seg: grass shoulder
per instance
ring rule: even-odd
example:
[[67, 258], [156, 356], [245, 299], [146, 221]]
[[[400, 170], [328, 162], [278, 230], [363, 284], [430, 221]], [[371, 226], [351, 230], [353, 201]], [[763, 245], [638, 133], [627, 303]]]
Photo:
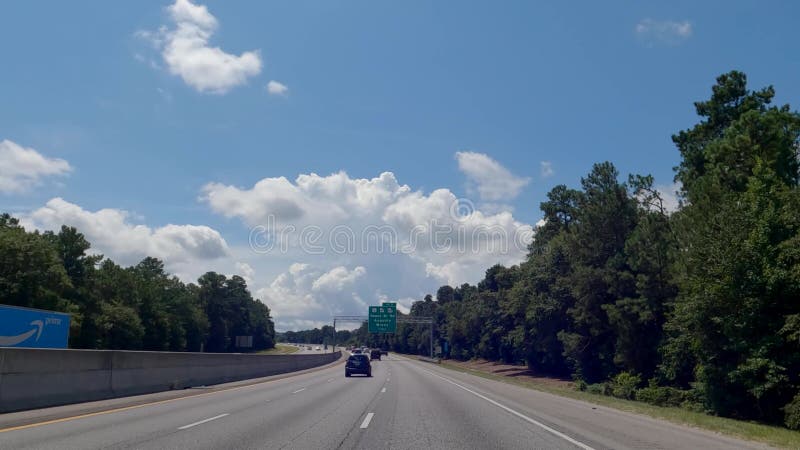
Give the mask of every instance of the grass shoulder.
[[295, 346], [282, 344], [276, 344], [274, 348], [265, 350], [258, 352], [258, 354], [269, 354], [273, 355], [280, 354], [289, 354], [297, 352], [299, 348]]
[[675, 423], [694, 427], [734, 437], [762, 443], [782, 448], [800, 449], [800, 432], [790, 430], [785, 428], [758, 423], [714, 416], [677, 407], [665, 407], [576, 390], [570, 383], [552, 383], [506, 376], [466, 367], [453, 362], [441, 361], [441, 367], [490, 379], [583, 401], [628, 412], [641, 414]]

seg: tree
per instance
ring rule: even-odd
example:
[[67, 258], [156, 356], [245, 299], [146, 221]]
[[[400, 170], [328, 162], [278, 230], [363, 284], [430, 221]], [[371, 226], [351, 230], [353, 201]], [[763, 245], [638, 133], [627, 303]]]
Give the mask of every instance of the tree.
[[798, 173], [797, 144], [800, 137], [800, 116], [784, 107], [769, 106], [775, 91], [770, 87], [754, 93], [746, 90], [746, 76], [737, 71], [719, 77], [710, 101], [697, 103], [697, 113], [706, 120], [674, 137], [683, 158], [675, 178], [683, 183], [686, 204], [675, 222], [679, 230], [680, 258], [676, 264], [680, 289], [674, 313], [666, 327], [671, 335], [666, 347], [665, 373], [674, 376], [685, 373], [686, 360], [676, 357], [678, 350], [687, 350], [708, 408], [719, 414], [779, 421], [781, 417], [780, 407], [789, 402], [798, 389], [797, 340], [787, 339], [793, 315], [798, 313], [797, 243], [798, 239]]
[[5, 304], [62, 311], [73, 311], [73, 306], [64, 296], [65, 291], [72, 286], [56, 250], [49, 240], [37, 232], [28, 233], [20, 226], [18, 221], [7, 214], [3, 214], [0, 218], [0, 257], [0, 296]]

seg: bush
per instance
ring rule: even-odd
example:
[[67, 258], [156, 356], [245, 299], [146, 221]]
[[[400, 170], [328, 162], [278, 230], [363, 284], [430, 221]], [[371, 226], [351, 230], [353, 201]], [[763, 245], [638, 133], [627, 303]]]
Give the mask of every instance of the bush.
[[637, 386], [641, 383], [641, 379], [639, 375], [635, 375], [628, 372], [622, 372], [616, 375], [612, 381], [611, 394], [616, 397], [626, 399], [634, 399]]
[[575, 389], [579, 391], [586, 391], [588, 386], [586, 382], [583, 380], [577, 380], [574, 385]]
[[586, 392], [598, 395], [611, 395], [611, 389], [608, 383], [598, 383], [586, 385]]
[[784, 422], [787, 427], [793, 430], [800, 430], [800, 392], [793, 398], [794, 399], [782, 408], [784, 412]]
[[677, 407], [682, 405], [686, 402], [692, 400], [690, 391], [687, 391], [671, 387], [662, 386], [658, 386], [655, 380], [651, 378], [648, 387], [636, 390], [635, 396], [636, 400], [659, 406], [670, 406]]

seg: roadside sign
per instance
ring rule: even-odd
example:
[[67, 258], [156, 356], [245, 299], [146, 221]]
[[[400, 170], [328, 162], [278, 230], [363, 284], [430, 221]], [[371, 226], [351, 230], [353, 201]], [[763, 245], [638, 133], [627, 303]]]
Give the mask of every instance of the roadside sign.
[[54, 348], [67, 348], [70, 324], [70, 315], [64, 313], [4, 305], [0, 305], [0, 347]]
[[396, 303], [384, 303], [379, 306], [370, 306], [368, 314], [368, 329], [370, 333], [396, 333]]

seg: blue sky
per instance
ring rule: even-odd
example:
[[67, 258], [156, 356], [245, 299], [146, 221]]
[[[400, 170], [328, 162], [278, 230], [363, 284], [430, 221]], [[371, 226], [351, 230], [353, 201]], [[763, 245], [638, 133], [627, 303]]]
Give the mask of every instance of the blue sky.
[[[474, 203], [486, 216], [513, 215], [510, 227], [534, 224], [540, 218], [539, 203], [554, 184], [576, 185], [595, 161], [611, 160], [622, 172], [652, 173], [668, 191], [678, 156], [669, 135], [696, 122], [692, 102], [707, 98], [715, 76], [734, 68], [748, 73], [751, 88], [775, 85], [778, 103], [798, 104], [800, 64], [796, 26], [800, 8], [796, 2], [589, 2], [549, 5], [527, 2], [284, 2], [211, 0], [198, 4], [159, 2], [13, 2], [0, 5], [0, 143], [0, 162], [0, 209], [23, 217], [29, 227], [52, 228], [60, 221], [80, 226], [106, 255], [129, 264], [141, 255], [119, 242], [138, 236], [180, 276], [190, 279], [206, 269], [232, 274], [247, 265], [253, 290], [285, 317], [284, 328], [318, 323], [334, 312], [357, 313], [360, 306], [386, 297], [408, 303], [444, 282], [475, 282], [485, 266], [494, 262], [513, 263], [522, 256], [484, 254], [452, 259], [414, 255], [402, 259], [255, 254], [247, 249], [251, 228], [288, 201], [298, 202], [308, 225], [325, 203], [312, 189], [296, 193], [298, 175], [316, 173], [321, 178], [343, 171], [348, 175], [338, 181], [353, 186], [391, 171], [397, 183], [380, 184], [397, 199], [402, 185], [430, 204], [437, 189]], [[386, 221], [394, 201], [386, 200], [356, 222]], [[261, 179], [287, 178], [286, 193], [269, 182], [262, 193], [253, 186]], [[32, 165], [19, 163], [31, 150], [43, 159]], [[317, 287], [340, 276], [326, 298]], [[340, 222], [351, 225], [354, 216], [341, 216]], [[451, 262], [464, 270], [443, 270]], [[389, 274], [403, 281], [384, 282]], [[211, 57], [202, 51], [219, 48]]]

